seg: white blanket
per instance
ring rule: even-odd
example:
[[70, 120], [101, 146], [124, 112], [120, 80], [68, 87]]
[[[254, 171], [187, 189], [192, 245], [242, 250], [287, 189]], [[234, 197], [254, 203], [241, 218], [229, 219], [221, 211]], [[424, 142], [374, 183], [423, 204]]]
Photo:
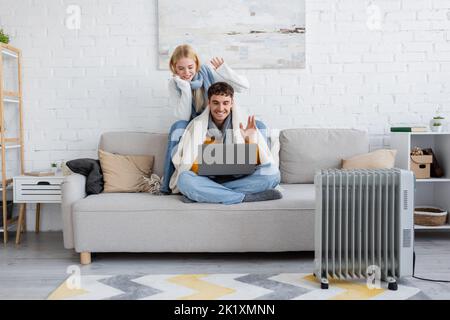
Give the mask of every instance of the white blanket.
[[[170, 187], [174, 193], [180, 193], [177, 187], [177, 183], [179, 176], [182, 172], [190, 170], [198, 156], [198, 146], [203, 144], [206, 138], [208, 127], [208, 122], [210, 111], [208, 106], [204, 111], [204, 112], [189, 123], [178, 145], [177, 152], [171, 157], [175, 167], [175, 171], [170, 180]], [[241, 144], [245, 143], [241, 133], [239, 124], [242, 123], [246, 128], [248, 116], [244, 116], [235, 104], [232, 109], [233, 142], [236, 143]], [[257, 128], [257, 143], [259, 152], [259, 156], [261, 164], [274, 163], [274, 159], [264, 138], [260, 131]]]

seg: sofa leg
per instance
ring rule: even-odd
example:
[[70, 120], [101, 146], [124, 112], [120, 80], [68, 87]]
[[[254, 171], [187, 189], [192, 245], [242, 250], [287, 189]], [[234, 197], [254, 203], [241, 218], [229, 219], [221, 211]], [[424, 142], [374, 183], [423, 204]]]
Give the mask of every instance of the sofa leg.
[[82, 265], [86, 265], [91, 264], [91, 253], [89, 252], [81, 252], [80, 255], [80, 261]]

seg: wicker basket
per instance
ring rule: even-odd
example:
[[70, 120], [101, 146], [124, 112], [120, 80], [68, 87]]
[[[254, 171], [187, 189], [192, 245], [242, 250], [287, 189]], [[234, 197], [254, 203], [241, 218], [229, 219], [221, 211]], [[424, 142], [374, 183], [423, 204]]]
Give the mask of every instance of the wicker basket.
[[416, 225], [429, 226], [441, 226], [445, 224], [447, 220], [447, 212], [440, 208], [428, 206], [429, 207], [416, 207], [414, 215], [414, 222]]

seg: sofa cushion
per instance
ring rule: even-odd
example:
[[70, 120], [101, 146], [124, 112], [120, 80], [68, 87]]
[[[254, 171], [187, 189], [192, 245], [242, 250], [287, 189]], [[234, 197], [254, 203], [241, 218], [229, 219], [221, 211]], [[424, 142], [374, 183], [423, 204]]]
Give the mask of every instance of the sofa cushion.
[[112, 153], [131, 155], [154, 155], [155, 158], [152, 172], [156, 174], [160, 177], [163, 175], [164, 159], [167, 146], [168, 134], [151, 133], [143, 132], [125, 132], [107, 132], [102, 134], [99, 143], [99, 149]]
[[179, 195], [159, 196], [142, 193], [121, 193], [92, 195], [73, 204], [74, 246], [76, 251], [103, 252], [263, 252], [314, 250], [314, 185], [296, 185], [282, 185], [284, 198], [280, 200], [229, 205], [198, 203], [183, 203]]
[[184, 203], [181, 201], [182, 195], [153, 195], [146, 193], [103, 193], [89, 196], [76, 202], [73, 207], [74, 212], [80, 211], [87, 212], [115, 212], [142, 211], [151, 212], [157, 210], [177, 211], [184, 213], [191, 211], [209, 211], [213, 214], [232, 212], [236, 213], [244, 211], [268, 211], [278, 209], [315, 209], [315, 203], [314, 184], [287, 184], [280, 186], [283, 198], [275, 201], [270, 201], [246, 203], [231, 205], [200, 203]]
[[366, 153], [369, 151], [368, 132], [354, 129], [346, 129], [304, 128], [302, 129], [292, 129], [282, 130], [280, 134], [280, 162], [281, 182], [290, 184], [297, 183], [313, 183], [315, 174], [317, 170], [329, 168], [341, 168], [341, 160], [359, 154]]

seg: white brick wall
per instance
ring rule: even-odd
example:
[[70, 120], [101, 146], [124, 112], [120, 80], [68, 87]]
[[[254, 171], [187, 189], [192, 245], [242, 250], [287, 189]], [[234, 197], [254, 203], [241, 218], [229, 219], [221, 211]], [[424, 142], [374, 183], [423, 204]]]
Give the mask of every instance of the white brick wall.
[[[406, 121], [426, 123], [439, 106], [450, 116], [450, 0], [306, 0], [306, 68], [302, 70], [241, 70], [249, 79], [252, 90], [240, 96], [240, 103], [272, 127], [281, 129], [295, 127], [359, 127], [368, 129], [371, 137], [371, 149], [382, 147], [389, 143], [388, 134], [390, 125]], [[51, 161], [84, 157], [96, 157], [95, 149], [100, 133], [107, 130], [143, 130], [157, 132], [166, 132], [173, 120], [169, 111], [166, 84], [170, 76], [168, 72], [157, 70], [157, 23], [156, 0], [44, 0], [0, 0], [0, 25], [11, 35], [12, 44], [22, 49], [24, 61], [25, 145], [26, 170], [46, 168]], [[82, 10], [81, 31], [68, 30], [65, 26], [66, 7], [73, 4], [80, 5]], [[61, 224], [57, 206], [43, 205], [43, 229], [58, 230]], [[369, 30], [366, 24], [368, 18], [367, 7], [370, 3], [378, 5], [382, 19], [381, 30]], [[28, 227], [33, 228], [31, 212]]]

